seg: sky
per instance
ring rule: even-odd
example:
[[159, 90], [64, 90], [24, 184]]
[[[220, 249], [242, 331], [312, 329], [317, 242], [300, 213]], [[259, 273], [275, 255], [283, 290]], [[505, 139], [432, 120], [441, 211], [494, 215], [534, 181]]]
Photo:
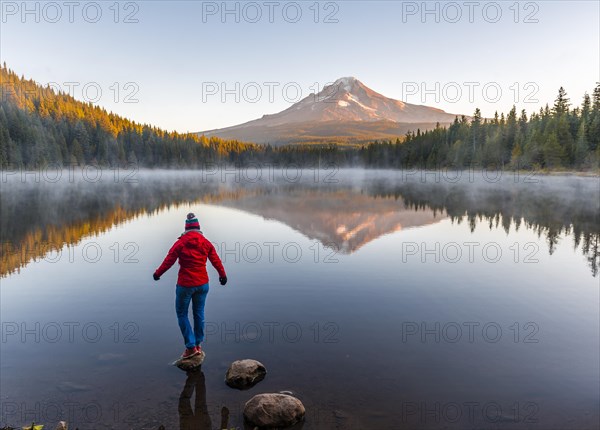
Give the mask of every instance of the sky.
[[598, 1], [482, 1], [432, 2], [392, 1], [254, 1], [238, 2], [166, 1], [122, 1], [26, 2], [1, 0], [0, 60], [20, 75], [68, 92], [78, 99], [91, 102], [136, 121], [180, 132], [195, 132], [234, 125], [280, 111], [339, 78], [352, 75], [380, 94], [410, 103], [437, 107], [452, 113], [471, 115], [477, 106], [487, 118], [496, 112], [508, 112], [513, 104], [530, 112], [553, 102], [560, 86], [565, 88], [574, 105], [580, 105], [584, 92], [591, 92], [600, 78], [600, 9]]

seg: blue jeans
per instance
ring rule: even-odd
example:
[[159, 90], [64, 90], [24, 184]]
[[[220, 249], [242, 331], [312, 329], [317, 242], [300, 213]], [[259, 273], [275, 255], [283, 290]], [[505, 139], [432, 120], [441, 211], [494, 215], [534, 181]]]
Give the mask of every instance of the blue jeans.
[[[209, 289], [209, 283], [194, 287], [185, 287], [178, 285], [176, 287], [176, 300], [175, 304], [178, 322], [181, 332], [183, 336], [186, 348], [192, 348], [199, 345], [204, 339], [204, 308], [206, 299]], [[190, 300], [192, 302], [194, 325], [193, 331], [188, 317]]]

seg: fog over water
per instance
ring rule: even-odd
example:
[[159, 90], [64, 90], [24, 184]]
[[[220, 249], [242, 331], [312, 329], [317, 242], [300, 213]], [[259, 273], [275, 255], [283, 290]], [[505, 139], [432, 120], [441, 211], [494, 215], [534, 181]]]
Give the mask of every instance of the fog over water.
[[[290, 390], [302, 400], [308, 410], [304, 429], [424, 428], [593, 429], [600, 417], [599, 294], [600, 183], [598, 177], [528, 175], [524, 173], [383, 171], [355, 169], [288, 170], [216, 169], [205, 171], [132, 170], [119, 172], [105, 170], [98, 182], [75, 171], [54, 182], [3, 172], [0, 195], [2, 257], [1, 314], [3, 340], [0, 351], [2, 415], [0, 425], [22, 426], [34, 420], [52, 427], [60, 416], [79, 428], [183, 428], [182, 411], [187, 407], [185, 394], [194, 386], [198, 410], [207, 410], [213, 428], [218, 428], [225, 407], [229, 427], [243, 427], [243, 404], [256, 393]], [[218, 286], [216, 271], [209, 267], [211, 281], [207, 304], [206, 360], [201, 374], [189, 375], [170, 365], [183, 348], [173, 306], [176, 265], [156, 283], [151, 276], [183, 229], [185, 215], [192, 210], [198, 217], [204, 234], [215, 244], [229, 276], [228, 285]], [[251, 390], [239, 392], [228, 388], [222, 380], [231, 361], [251, 357], [265, 363], [268, 377]]]
[[[523, 223], [546, 237], [550, 253], [554, 250], [562, 233], [572, 233], [578, 244], [583, 239], [585, 247], [592, 246], [590, 266], [597, 273], [598, 259], [597, 245], [586, 243], [598, 238], [600, 219], [600, 180], [596, 177], [564, 176], [545, 176], [529, 173], [470, 171], [385, 171], [354, 169], [296, 169], [278, 170], [264, 167], [238, 170], [213, 168], [202, 171], [138, 170], [80, 172], [74, 171], [35, 173], [4, 173], [1, 193], [2, 245], [18, 248], [34, 235], [38, 242], [35, 251], [22, 252], [23, 261], [88, 235], [96, 234], [136, 216], [154, 213], [163, 208], [199, 201], [237, 208], [285, 223], [307, 235], [337, 247], [343, 252], [350, 252], [353, 245], [344, 242], [343, 235], [320, 233], [306, 225], [331, 215], [346, 216], [384, 213], [397, 215], [411, 213], [424, 220], [427, 211], [432, 218], [440, 219], [444, 214], [456, 222], [500, 224], [506, 229], [519, 227]], [[57, 241], [56, 233], [50, 241], [50, 233], [77, 227], [80, 234]], [[394, 226], [381, 226], [380, 236]], [[3, 265], [2, 274], [15, 268]], [[405, 220], [404, 225], [422, 222]], [[380, 216], [376, 222], [386, 223]]]

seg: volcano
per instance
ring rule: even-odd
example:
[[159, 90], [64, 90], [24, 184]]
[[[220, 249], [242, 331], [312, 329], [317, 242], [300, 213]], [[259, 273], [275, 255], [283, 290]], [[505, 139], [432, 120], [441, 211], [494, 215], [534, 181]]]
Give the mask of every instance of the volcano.
[[432, 107], [407, 103], [387, 97], [372, 90], [354, 77], [344, 77], [325, 87], [317, 94], [313, 93], [279, 113], [267, 115], [245, 123], [225, 128], [204, 131], [199, 133], [208, 137], [215, 136], [227, 139], [234, 139], [259, 143], [281, 144], [307, 142], [363, 142], [375, 139], [394, 139], [404, 135], [409, 131], [433, 129], [437, 124], [446, 125], [452, 123], [457, 115]]

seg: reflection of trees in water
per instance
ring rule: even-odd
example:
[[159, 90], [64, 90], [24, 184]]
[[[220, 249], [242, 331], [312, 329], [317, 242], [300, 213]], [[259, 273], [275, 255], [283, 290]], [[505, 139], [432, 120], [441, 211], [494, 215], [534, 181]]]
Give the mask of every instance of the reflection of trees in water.
[[584, 184], [566, 186], [562, 184], [553, 187], [536, 184], [491, 184], [395, 183], [383, 179], [362, 181], [349, 185], [344, 181], [337, 185], [309, 184], [227, 184], [203, 181], [185, 174], [166, 177], [150, 173], [136, 184], [114, 183], [80, 184], [16, 184], [4, 187], [0, 196], [0, 225], [2, 236], [1, 274], [6, 275], [18, 270], [32, 260], [77, 243], [86, 237], [100, 234], [119, 224], [137, 217], [152, 214], [169, 207], [197, 202], [208, 203], [229, 200], [235, 208], [235, 201], [247, 196], [281, 195], [300, 190], [318, 191], [323, 197], [324, 207], [341, 192], [350, 195], [370, 195], [374, 209], [384, 199], [388, 208], [390, 199], [401, 200], [403, 208], [444, 213], [457, 223], [468, 222], [472, 232], [478, 224], [486, 223], [491, 228], [502, 228], [508, 233], [512, 227], [517, 230], [523, 226], [545, 238], [551, 255], [564, 236], [573, 236], [575, 248], [580, 248], [590, 265], [593, 275], [597, 276], [600, 259], [599, 248], [600, 230], [600, 203], [592, 192], [597, 185], [593, 179]]
[[600, 263], [599, 243], [600, 239], [600, 203], [593, 189], [570, 189], [568, 193], [560, 192], [553, 192], [549, 189], [541, 189], [534, 184], [504, 187], [484, 186], [450, 186], [443, 184], [407, 184], [391, 187], [377, 182], [370, 190], [374, 196], [401, 198], [406, 206], [418, 210], [431, 209], [435, 211], [445, 210], [452, 222], [459, 224], [466, 221], [472, 233], [478, 224], [486, 223], [490, 229], [501, 228], [508, 234], [513, 227], [517, 232], [522, 225], [538, 234], [539, 239], [544, 237], [551, 256], [554, 252], [561, 239], [567, 236], [573, 236], [575, 250], [580, 247], [592, 271], [593, 276], [597, 276]]
[[69, 185], [26, 187], [22, 184], [10, 189], [3, 189], [0, 195], [1, 263], [1, 276], [16, 272], [31, 261], [46, 256], [52, 252], [58, 252], [65, 246], [75, 245], [85, 238], [100, 235], [115, 226], [144, 215], [151, 215], [168, 208], [185, 204], [193, 201], [206, 203], [217, 202], [226, 198], [234, 199], [239, 198], [241, 193], [247, 194], [249, 190], [222, 188], [216, 185], [203, 184], [202, 189], [196, 189], [179, 181], [166, 182], [154, 181], [145, 185], [137, 184], [73, 184]]

